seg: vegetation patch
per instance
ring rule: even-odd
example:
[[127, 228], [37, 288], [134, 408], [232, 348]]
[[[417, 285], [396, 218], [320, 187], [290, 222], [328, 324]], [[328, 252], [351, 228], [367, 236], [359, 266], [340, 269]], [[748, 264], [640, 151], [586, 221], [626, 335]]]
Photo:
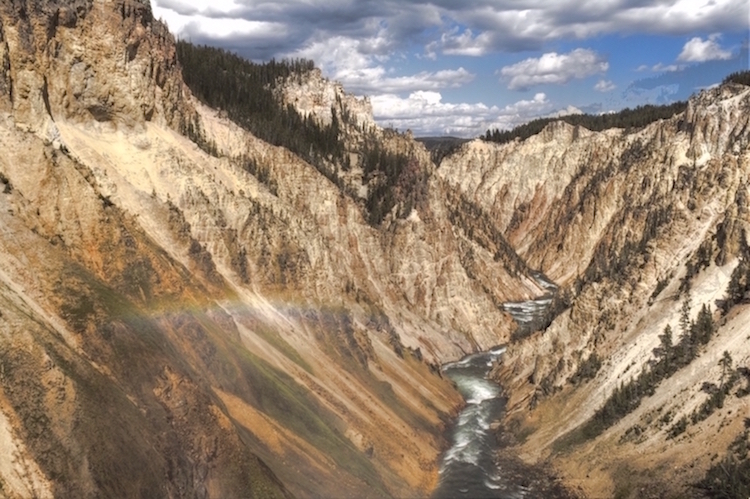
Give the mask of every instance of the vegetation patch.
[[580, 363], [576, 373], [568, 380], [573, 384], [580, 384], [587, 380], [594, 378], [601, 367], [602, 362], [596, 352], [592, 352], [584, 361]]
[[431, 159], [435, 165], [439, 166], [443, 159], [448, 156], [459, 150], [464, 143], [468, 142], [468, 139], [447, 136], [449, 137], [428, 137], [416, 138], [416, 140], [422, 143], [430, 153]]
[[703, 383], [701, 390], [710, 396], [689, 416], [684, 416], [668, 430], [667, 435], [671, 439], [685, 432], [689, 424], [696, 424], [707, 419], [718, 409], [722, 409], [726, 398], [743, 376], [746, 381], [746, 386], [734, 392], [736, 397], [742, 397], [750, 393], [750, 370], [746, 367], [733, 368], [733, 361], [728, 351], [724, 351], [719, 363], [722, 368], [722, 373], [719, 384], [708, 382]]
[[274, 329], [256, 320], [253, 326], [253, 331], [264, 339], [285, 356], [310, 374], [313, 374], [313, 369], [309, 364], [290, 343], [289, 343]]
[[310, 392], [285, 373], [275, 368], [243, 348], [238, 356], [242, 375], [250, 384], [253, 400], [253, 405], [324, 453], [332, 457], [338, 466], [380, 490], [380, 494], [387, 495], [386, 490], [372, 464], [366, 456], [357, 450], [349, 440], [340, 433], [339, 428], [341, 424], [337, 417], [320, 404]]
[[524, 140], [541, 132], [548, 124], [558, 121], [562, 121], [574, 126], [581, 126], [592, 131], [601, 131], [614, 128], [623, 128], [628, 132], [642, 128], [649, 124], [662, 119], [668, 119], [684, 111], [687, 107], [687, 101], [680, 101], [672, 104], [656, 106], [652, 105], [639, 106], [633, 109], [627, 108], [615, 113], [600, 114], [596, 115], [588, 114], [578, 114], [552, 118], [538, 118], [508, 131], [501, 131], [497, 129], [488, 130], [480, 139], [501, 144], [510, 142], [516, 139]]
[[[261, 64], [256, 64], [225, 50], [206, 46], [197, 46], [185, 41], [178, 41], [176, 46], [178, 58], [182, 66], [184, 80], [195, 96], [208, 106], [225, 111], [230, 119], [268, 143], [286, 148], [322, 170], [331, 173], [323, 160], [342, 160], [344, 153], [343, 145], [339, 139], [339, 125], [335, 118], [329, 126], [322, 125], [310, 117], [303, 117], [291, 106], [284, 105], [274, 94], [275, 87], [288, 78], [301, 78], [315, 68], [313, 61], [302, 59], [278, 61], [274, 60]], [[198, 129], [193, 134], [202, 135]], [[186, 131], [190, 138], [189, 127]]]
[[[274, 60], [261, 64], [254, 63], [224, 50], [206, 46], [197, 46], [185, 41], [177, 41], [177, 54], [183, 69], [183, 79], [196, 97], [210, 107], [224, 111], [230, 119], [265, 142], [285, 148], [309, 163], [347, 195], [359, 201], [358, 189], [345, 186], [338, 170], [349, 171], [352, 166], [345, 139], [349, 132], [357, 127], [357, 123], [339, 101], [339, 108], [331, 108], [331, 123], [325, 125], [309, 115], [302, 116], [292, 105], [284, 104], [278, 95], [278, 89], [288, 80], [300, 81], [316, 68], [311, 60], [299, 59], [278, 61]], [[405, 217], [426, 198], [428, 173], [411, 154], [389, 150], [381, 146], [382, 139], [368, 136], [357, 151], [368, 195], [363, 207], [368, 211], [366, 218], [373, 227], [379, 225], [396, 205], [401, 205], [399, 216]], [[258, 178], [274, 195], [278, 195], [278, 186], [268, 167], [247, 156], [240, 156], [239, 162], [243, 169]], [[218, 155], [216, 144], [206, 138], [199, 121], [182, 123], [180, 131], [211, 155]], [[385, 130], [386, 136], [396, 132]]]
[[427, 194], [426, 190], [427, 174], [419, 165], [417, 161], [405, 154], [393, 152], [381, 147], [377, 141], [373, 141], [365, 145], [361, 153], [361, 164], [363, 171], [363, 178], [368, 186], [368, 192], [366, 204], [369, 214], [369, 223], [374, 226], [378, 226], [399, 202], [403, 204], [400, 214], [401, 217], [408, 216], [412, 208], [426, 199]]
[[244, 170], [255, 177], [260, 182], [265, 185], [274, 196], [278, 196], [278, 185], [276, 181], [270, 174], [270, 169], [267, 165], [259, 163], [254, 157], [244, 154], [238, 158], [238, 160]]
[[528, 275], [531, 271], [523, 259], [519, 257], [515, 250], [498, 228], [490, 215], [482, 208], [468, 199], [464, 194], [455, 189], [446, 189], [446, 203], [449, 219], [453, 225], [463, 230], [467, 238], [479, 245], [495, 256], [493, 260], [502, 262], [503, 266], [514, 277], [520, 273]]
[[695, 424], [706, 419], [717, 409], [722, 408], [726, 398], [739, 380], [739, 375], [732, 365], [733, 361], [729, 352], [724, 351], [723, 355], [719, 362], [722, 368], [722, 374], [719, 386], [707, 382], [703, 384], [702, 390], [710, 395], [691, 416], [691, 422]]
[[673, 275], [671, 273], [663, 278], [658, 280], [655, 288], [648, 300], [648, 304], [651, 305], [655, 302], [656, 299], [667, 286]]
[[745, 429], [730, 446], [729, 451], [723, 459], [708, 469], [703, 479], [696, 484], [697, 488], [702, 490], [707, 497], [712, 499], [739, 498], [745, 499], [750, 496], [750, 418], [745, 418]]
[[201, 121], [197, 119], [194, 121], [182, 122], [180, 132], [197, 145], [202, 150], [211, 156], [216, 157], [220, 157], [216, 142], [207, 138], [205, 133], [202, 129]]
[[8, 194], [12, 192], [13, 187], [10, 181], [6, 175], [4, 173], [0, 172], [0, 181], [3, 185], [3, 192], [4, 194]]
[[[618, 244], [607, 234], [597, 246], [590, 262], [584, 273], [585, 282], [595, 282], [600, 281], [606, 277], [623, 286], [627, 279], [628, 273], [634, 262], [643, 264], [649, 258], [651, 250], [650, 242], [656, 238], [664, 227], [673, 222], [675, 213], [671, 203], [667, 203], [658, 198], [652, 198], [650, 204], [657, 207], [649, 210], [624, 210], [618, 220], [614, 220], [610, 225], [609, 231], [613, 231], [620, 227], [629, 225], [628, 217], [636, 218], [636, 225], [643, 225], [644, 229], [638, 241], [626, 240], [622, 244]], [[610, 178], [610, 174], [606, 174], [602, 179], [593, 178], [586, 188], [594, 184], [597, 189], [604, 186], [600, 183]]]
[[710, 266], [713, 253], [713, 238], [709, 238], [702, 242], [702, 243], [686, 264], [686, 272], [681, 280], [679, 289], [680, 294], [687, 293], [690, 291], [692, 279], [701, 271], [709, 267]]
[[738, 71], [740, 72], [735, 72], [728, 75], [722, 82], [723, 84], [730, 83], [735, 83], [750, 86], [750, 71]]
[[726, 292], [726, 298], [721, 303], [721, 309], [724, 316], [737, 304], [748, 302], [748, 294], [750, 291], [750, 263], [747, 258], [742, 258], [737, 266], [732, 273]]
[[603, 405], [590, 420], [577, 429], [568, 439], [579, 442], [594, 438], [638, 407], [644, 397], [651, 396], [661, 381], [670, 377], [681, 368], [687, 366], [697, 356], [699, 348], [707, 343], [715, 331], [715, 327], [710, 309], [704, 304], [694, 322], [689, 319], [690, 304], [687, 298], [683, 303], [683, 310], [681, 318], [682, 335], [678, 343], [674, 344], [671, 326], [667, 325], [663, 333], [660, 337], [661, 343], [654, 351], [655, 357], [639, 375], [617, 387]]

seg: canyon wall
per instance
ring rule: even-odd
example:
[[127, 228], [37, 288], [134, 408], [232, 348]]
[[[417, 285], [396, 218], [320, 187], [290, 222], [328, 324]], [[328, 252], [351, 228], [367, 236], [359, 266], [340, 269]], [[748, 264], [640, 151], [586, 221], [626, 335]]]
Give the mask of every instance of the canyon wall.
[[407, 209], [400, 205], [378, 225], [368, 223], [367, 210], [356, 190], [356, 168], [338, 184], [286, 149], [262, 141], [196, 100], [183, 82], [172, 35], [154, 18], [147, 0], [40, 2], [28, 0], [0, 4], [0, 271], [0, 429], [6, 458], [0, 459], [0, 490], [11, 497], [309, 497], [424, 496], [436, 485], [439, 454], [446, 447], [445, 430], [461, 399], [438, 369], [439, 363], [507, 341], [514, 324], [497, 304], [508, 298], [530, 298], [541, 290], [529, 276], [509, 265], [514, 252], [497, 253], [503, 238], [471, 235], [459, 223], [458, 207], [444, 203], [445, 189], [423, 147], [407, 137], [375, 127], [367, 103], [345, 96], [341, 87], [313, 73], [304, 83], [291, 79], [279, 99], [321, 95], [321, 102], [296, 101], [302, 114], [347, 113], [351, 127], [343, 137], [355, 158], [366, 133], [387, 148], [409, 154], [416, 169], [424, 173], [419, 203]]
[[[494, 375], [508, 392], [508, 411], [503, 426], [524, 460], [550, 463], [570, 484], [593, 497], [632, 496], [647, 486], [657, 495], [684, 496], [741, 433], [749, 400], [743, 396], [750, 359], [747, 261], [749, 88], [729, 83], [694, 96], [684, 113], [637, 130], [590, 131], [557, 121], [532, 138], [501, 145], [472, 140], [437, 164], [413, 137], [375, 126], [367, 100], [355, 98], [314, 70], [278, 84], [276, 97], [316, 123], [337, 125], [345, 161], [323, 158], [313, 165], [285, 148], [262, 140], [195, 98], [185, 84], [172, 35], [153, 16], [148, 2], [136, 0], [13, 1], [0, 4], [0, 357], [0, 491], [10, 497], [411, 497], [428, 495], [436, 484], [439, 453], [447, 447], [444, 430], [461, 403], [458, 393], [440, 374], [439, 364], [510, 341], [515, 326], [501, 304], [544, 294], [533, 273], [539, 270], [560, 285], [555, 318], [547, 329], [513, 340]], [[600, 416], [609, 399], [656, 369], [646, 392], [615, 420]], [[409, 160], [395, 178], [363, 164], [374, 147]], [[710, 334], [697, 338], [681, 361], [666, 354], [710, 321]], [[370, 200], [385, 185], [394, 203], [374, 217]], [[721, 407], [705, 408], [724, 389]]]
[[[685, 112], [634, 131], [616, 129], [595, 133], [560, 122], [551, 124], [536, 137], [501, 145], [473, 141], [442, 162], [438, 172], [448, 184], [485, 209], [531, 267], [543, 271], [562, 286], [564, 309], [550, 327], [510, 346], [496, 376], [510, 396], [506, 425], [522, 436], [518, 450], [531, 462], [551, 461], [573, 486], [582, 488], [590, 497], [628, 496], [650, 489], [655, 496], [699, 494], [692, 486], [724, 455], [730, 443], [741, 436], [747, 409], [743, 377], [713, 413], [706, 404], [730, 372], [720, 361], [726, 350], [739, 373], [750, 364], [750, 345], [747, 341], [749, 310], [741, 295], [727, 302], [731, 280], [735, 279], [735, 289], [743, 287], [747, 252], [750, 88], [730, 83], [692, 97]], [[712, 320], [712, 337], [693, 351], [694, 358], [667, 375], [658, 374], [668, 360], [664, 345], [690, 339], [690, 323], [707, 319]], [[616, 395], [635, 404], [614, 419], [601, 412], [609, 399], [613, 409]], [[641, 373], [657, 373], [644, 394], [627, 398], [620, 390], [638, 390], [648, 378]], [[674, 333], [669, 341], [663, 336], [667, 324]], [[595, 428], [594, 420], [607, 428]]]

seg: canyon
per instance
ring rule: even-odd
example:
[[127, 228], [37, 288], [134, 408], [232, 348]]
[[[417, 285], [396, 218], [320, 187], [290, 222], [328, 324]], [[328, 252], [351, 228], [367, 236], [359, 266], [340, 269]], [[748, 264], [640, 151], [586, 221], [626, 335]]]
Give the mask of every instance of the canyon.
[[[306, 157], [256, 136], [226, 110], [210, 107], [187, 85], [174, 36], [153, 16], [148, 0], [14, 0], [0, 4], [0, 452], [0, 497], [428, 497], [438, 486], [440, 457], [448, 447], [447, 430], [464, 402], [439, 366], [506, 343], [508, 349], [490, 371], [507, 398], [504, 416], [492, 426], [509, 442], [501, 450], [558, 475], [571, 492], [587, 497], [702, 496], [697, 484], [744, 434], [748, 399], [742, 393], [750, 360], [747, 260], [750, 86], [729, 82], [692, 97], [685, 112], [635, 130], [591, 131], [562, 122], [551, 123], [538, 135], [500, 145], [474, 139], [434, 163], [428, 150], [410, 135], [377, 126], [368, 100], [353, 96], [312, 68], [277, 84], [273, 97], [328, 131], [335, 122], [341, 155]], [[579, 433], [618, 389], [659, 363], [665, 325], [675, 330], [675, 345], [706, 305], [713, 326], [710, 338], [695, 347], [690, 361], [661, 379], [631, 410], [593, 435]], [[520, 333], [503, 304], [533, 299], [549, 292], [537, 271], [558, 285], [547, 325]], [[730, 354], [734, 382], [719, 409], [694, 422], [690, 418], [729, 375], [724, 351]], [[376, 148], [382, 158], [405, 158], [395, 173], [367, 162]]]
[[[746, 439], [747, 402], [742, 396], [727, 398], [722, 408], [675, 437], [669, 429], [683, 417], [690, 420], [707, 398], [705, 383], [721, 384], [723, 352], [728, 352], [738, 367], [748, 365], [748, 307], [741, 303], [726, 307], [728, 284], [745, 273], [747, 208], [748, 86], [727, 84], [692, 97], [685, 112], [629, 133], [617, 129], [596, 133], [558, 122], [528, 140], [499, 146], [475, 141], [442, 163], [439, 174], [496, 219], [497, 225], [530, 266], [541, 269], [569, 296], [567, 307], [545, 330], [509, 345], [504, 364], [493, 373], [509, 394], [509, 409], [504, 422], [521, 437], [518, 450], [529, 462], [548, 461], [589, 497], [630, 496], [647, 492], [655, 497], [703, 496], [689, 485], [700, 481], [706, 469], [723, 457], [731, 441]], [[594, 438], [566, 438], [591, 419], [613, 393], [658, 362], [663, 332], [668, 324], [677, 338], [706, 305], [714, 322], [714, 335], [688, 365], [678, 370], [636, 403], [637, 407]], [[582, 377], [581, 367], [592, 367], [591, 358], [600, 363]]]

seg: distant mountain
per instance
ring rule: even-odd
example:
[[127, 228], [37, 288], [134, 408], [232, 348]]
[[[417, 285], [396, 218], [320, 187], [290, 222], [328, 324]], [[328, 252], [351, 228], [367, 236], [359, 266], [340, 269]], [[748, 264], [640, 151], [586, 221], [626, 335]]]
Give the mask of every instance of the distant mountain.
[[423, 144], [430, 153], [432, 159], [437, 165], [446, 156], [458, 149], [458, 147], [468, 141], [469, 139], [447, 136], [441, 137], [420, 137], [416, 138], [417, 141]]

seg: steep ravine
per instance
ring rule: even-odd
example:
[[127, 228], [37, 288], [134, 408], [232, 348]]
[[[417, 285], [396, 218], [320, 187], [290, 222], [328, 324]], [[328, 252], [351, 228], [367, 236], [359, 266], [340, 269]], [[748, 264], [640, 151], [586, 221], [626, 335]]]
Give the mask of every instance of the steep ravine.
[[[418, 204], [408, 211], [398, 206], [374, 227], [359, 200], [285, 148], [269, 145], [194, 99], [182, 80], [172, 35], [153, 17], [147, 0], [118, 3], [84, 0], [73, 2], [16, 2], [0, 4], [0, 93], [0, 377], [0, 428], [6, 459], [0, 459], [0, 486], [11, 497], [344, 497], [424, 497], [437, 486], [439, 453], [446, 447], [445, 430], [461, 400], [451, 383], [439, 374], [438, 364], [507, 341], [514, 323], [497, 303], [534, 297], [540, 291], [534, 280], [512, 264], [514, 254], [498, 234], [461, 225], [424, 148], [405, 136], [373, 131], [389, 149], [408, 151], [420, 172], [428, 172]], [[309, 84], [339, 92], [336, 85], [318, 78]], [[200, 126], [203, 136], [190, 138], [182, 133]], [[255, 159], [257, 170], [249, 171], [246, 158]]]
[[[521, 462], [514, 450], [505, 448], [512, 435], [497, 423], [502, 418], [506, 404], [506, 395], [502, 388], [490, 374], [502, 361], [506, 346], [498, 346], [487, 351], [472, 354], [442, 367], [443, 372], [457, 387], [465, 401], [465, 405], [452, 425], [451, 436], [451, 446], [442, 457], [438, 487], [432, 495], [434, 499], [447, 498], [525, 498], [544, 497], [558, 499], [566, 499], [573, 496], [548, 469]], [[538, 274], [537, 281], [549, 292], [537, 299], [505, 304], [506, 308], [515, 320], [518, 334], [513, 335], [522, 337], [542, 326], [547, 318], [556, 286]]]
[[[743, 286], [747, 244], [750, 88], [730, 83], [692, 97], [686, 112], [630, 133], [618, 129], [595, 133], [558, 123], [526, 141], [497, 145], [474, 141], [443, 161], [438, 172], [445, 182], [490, 214], [523, 258], [555, 279], [568, 296], [569, 305], [546, 330], [510, 345], [495, 376], [510, 394], [505, 423], [520, 439], [516, 451], [529, 462], [550, 462], [572, 485], [592, 497], [633, 497], [648, 489], [657, 497], [703, 496], [703, 489], [691, 487], [724, 456], [730, 443], [741, 437], [746, 402], [740, 381], [719, 407], [703, 417], [712, 388], [722, 383], [722, 360], [725, 350], [738, 374], [750, 364], [750, 351], [746, 337], [749, 310], [741, 301], [722, 313], [731, 280]], [[666, 378], [655, 381], [633, 408], [589, 434], [598, 411], [617, 389], [660, 363], [665, 326], [670, 325], [676, 345], [700, 318], [704, 304], [713, 325], [710, 339], [691, 348], [693, 359]]]
[[[728, 351], [737, 375], [750, 364], [747, 253], [750, 89], [731, 84], [700, 93], [683, 114], [630, 133], [618, 129], [595, 133], [556, 122], [533, 138], [500, 146], [473, 141], [434, 166], [425, 148], [408, 136], [375, 127], [368, 106], [314, 71], [279, 87], [278, 98], [323, 123], [336, 117], [349, 165], [304, 160], [283, 146], [269, 144], [197, 100], [185, 84], [173, 36], [153, 16], [148, 0], [17, 1], [0, 3], [0, 323], [0, 489], [9, 497], [426, 497], [439, 486], [439, 458], [448, 447], [446, 432], [461, 405], [460, 395], [438, 366], [510, 341], [515, 325], [504, 305], [544, 294], [531, 269], [539, 269], [560, 285], [559, 314], [546, 330], [515, 338], [492, 373], [509, 397], [501, 425], [510, 437], [506, 450], [533, 464], [544, 463], [591, 497], [632, 496], [655, 484], [654, 494], [684, 496], [741, 433], [746, 402], [740, 377], [718, 410], [696, 419], [714, 387], [725, 387]], [[692, 361], [659, 381], [637, 407], [594, 435], [573, 439], [615, 390], [654, 364], [665, 326], [671, 324], [677, 345], [685, 322], [706, 321], [705, 304], [716, 331], [690, 351]], [[408, 158], [397, 176], [362, 166], [373, 143], [388, 155]], [[380, 187], [393, 203], [370, 203]], [[736, 296], [718, 312], [731, 282]]]

